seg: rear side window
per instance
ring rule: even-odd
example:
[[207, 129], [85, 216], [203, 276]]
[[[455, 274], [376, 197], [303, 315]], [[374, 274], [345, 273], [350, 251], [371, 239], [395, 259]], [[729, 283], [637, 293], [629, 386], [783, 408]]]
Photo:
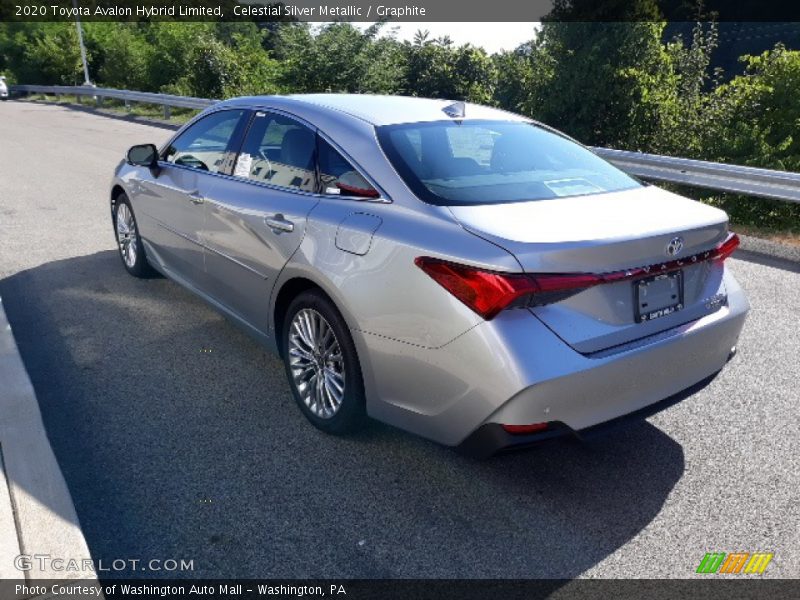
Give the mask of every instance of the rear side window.
[[352, 196], [366, 198], [377, 198], [380, 194], [352, 165], [352, 164], [327, 142], [320, 137], [318, 143], [319, 155], [319, 167], [322, 193], [332, 195]]
[[578, 144], [562, 136], [530, 123], [507, 121], [443, 121], [385, 126], [378, 128], [378, 137], [382, 147], [402, 178], [423, 201], [441, 205], [461, 205], [515, 202], [604, 193], [640, 187], [640, 183]]
[[196, 122], [174, 140], [168, 147], [162, 156], [163, 160], [174, 164], [214, 173], [224, 170], [225, 157], [244, 111], [240, 110], [227, 110], [214, 113]]
[[315, 160], [316, 154], [316, 133], [295, 120], [280, 115], [259, 111], [254, 116], [235, 166], [234, 176], [247, 178], [255, 181], [306, 192], [316, 192]]

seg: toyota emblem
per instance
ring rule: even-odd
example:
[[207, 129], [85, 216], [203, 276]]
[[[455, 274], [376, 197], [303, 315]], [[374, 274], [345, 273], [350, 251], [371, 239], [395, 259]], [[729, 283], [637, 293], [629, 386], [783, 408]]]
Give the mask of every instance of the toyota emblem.
[[672, 257], [678, 255], [682, 251], [684, 244], [683, 238], [679, 237], [674, 237], [667, 245], [665, 251], [666, 255]]

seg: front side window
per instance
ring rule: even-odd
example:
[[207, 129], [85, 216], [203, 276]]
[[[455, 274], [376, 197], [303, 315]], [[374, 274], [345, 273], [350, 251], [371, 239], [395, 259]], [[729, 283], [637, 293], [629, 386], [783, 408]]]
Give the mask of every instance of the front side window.
[[640, 187], [640, 183], [578, 144], [562, 136], [530, 123], [507, 121], [468, 120], [464, 121], [442, 121], [384, 126], [378, 128], [378, 138], [389, 159], [409, 186], [423, 201], [440, 205], [464, 205], [515, 202], [604, 193]]
[[256, 181], [306, 192], [316, 192], [315, 160], [316, 154], [316, 133], [307, 127], [292, 119], [279, 115], [259, 111], [254, 116], [235, 166], [234, 176], [247, 178]]
[[225, 159], [238, 124], [245, 111], [240, 110], [219, 111], [202, 119], [191, 126], [172, 142], [163, 154], [162, 159], [171, 163], [213, 173], [217, 173], [223, 169]]

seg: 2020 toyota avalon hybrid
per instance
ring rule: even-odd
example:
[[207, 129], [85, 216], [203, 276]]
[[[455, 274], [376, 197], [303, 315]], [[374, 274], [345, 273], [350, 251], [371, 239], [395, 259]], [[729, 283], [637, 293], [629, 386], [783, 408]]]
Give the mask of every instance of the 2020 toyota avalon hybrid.
[[283, 357], [292, 394], [312, 424], [329, 433], [353, 432], [368, 416], [479, 455], [613, 422], [624, 416], [654, 411], [720, 371], [732, 354], [750, 305], [724, 262], [739, 244], [723, 211], [637, 181], [559, 132], [521, 116], [474, 104], [417, 98], [331, 94], [240, 98], [218, 103], [187, 123], [162, 149], [148, 144], [133, 147], [115, 171], [109, 200], [122, 263], [131, 274], [143, 277], [153, 268], [202, 297]]

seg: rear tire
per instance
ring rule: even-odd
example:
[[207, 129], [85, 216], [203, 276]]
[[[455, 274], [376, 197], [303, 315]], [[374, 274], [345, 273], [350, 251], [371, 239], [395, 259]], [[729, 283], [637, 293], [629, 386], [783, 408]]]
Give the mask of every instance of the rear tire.
[[147, 278], [153, 275], [154, 271], [147, 261], [135, 216], [128, 197], [123, 193], [116, 198], [112, 213], [118, 248], [120, 257], [125, 268], [130, 274], [138, 278]]
[[291, 303], [287, 311], [281, 338], [285, 369], [293, 395], [301, 411], [314, 426], [328, 434], [341, 435], [355, 432], [366, 424], [365, 396], [360, 365], [353, 340], [345, 321], [333, 304], [320, 292], [311, 290], [299, 294]]

